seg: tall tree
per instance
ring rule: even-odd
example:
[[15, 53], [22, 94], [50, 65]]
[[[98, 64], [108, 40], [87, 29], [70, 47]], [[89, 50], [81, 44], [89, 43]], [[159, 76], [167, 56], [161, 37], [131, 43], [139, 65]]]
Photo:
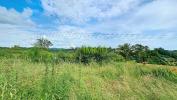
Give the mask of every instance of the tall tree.
[[129, 60], [131, 57], [132, 52], [132, 48], [130, 44], [126, 43], [122, 45], [119, 45], [118, 50], [117, 48], [117, 52], [123, 56], [124, 58], [125, 56], [125, 59]]
[[47, 49], [51, 46], [53, 46], [52, 42], [45, 38], [39, 38], [41, 39], [37, 39], [36, 43], [34, 43], [34, 47], [42, 48], [46, 48]]
[[143, 62], [147, 61], [148, 55], [147, 53], [149, 52], [149, 47], [148, 46], [144, 46], [140, 44], [136, 44], [132, 46], [133, 54], [134, 57], [137, 62]]

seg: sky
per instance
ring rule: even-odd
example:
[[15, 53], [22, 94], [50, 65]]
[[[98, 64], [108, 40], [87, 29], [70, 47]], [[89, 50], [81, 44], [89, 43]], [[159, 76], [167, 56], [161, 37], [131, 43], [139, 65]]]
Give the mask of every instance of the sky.
[[67, 48], [84, 46], [101, 46], [112, 47], [114, 48], [121, 44], [125, 43], [136, 44], [141, 44], [146, 45], [152, 48], [162, 47], [166, 49], [172, 50], [177, 49], [177, 0], [0, 0], [0, 47], [10, 47], [14, 45], [19, 45], [25, 47], [31, 47], [32, 45], [38, 38], [45, 37], [51, 41], [54, 45], [52, 46], [55, 48]]

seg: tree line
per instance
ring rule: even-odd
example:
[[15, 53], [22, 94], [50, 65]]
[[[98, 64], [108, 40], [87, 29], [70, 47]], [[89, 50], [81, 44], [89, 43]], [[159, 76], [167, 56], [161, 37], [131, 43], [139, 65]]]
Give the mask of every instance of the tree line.
[[12, 48], [0, 48], [0, 58], [15, 58], [28, 60], [32, 62], [44, 62], [57, 63], [62, 62], [79, 63], [88, 64], [92, 62], [95, 62], [101, 64], [109, 62], [129, 61], [132, 60], [137, 62], [147, 64], [145, 63], [153, 64], [172, 65], [172, 66], [177, 65], [177, 51], [172, 51], [166, 50], [162, 48], [156, 48], [152, 50], [147, 46], [142, 46], [144, 45], [138, 44], [132, 45], [127, 43], [120, 45], [116, 48], [96, 47], [91, 47], [83, 46], [79, 48], [67, 49], [56, 49], [48, 48], [53, 45], [52, 42], [47, 39], [43, 38], [41, 38], [36, 40], [36, 41], [31, 48], [23, 48], [17, 45], [16, 45]]

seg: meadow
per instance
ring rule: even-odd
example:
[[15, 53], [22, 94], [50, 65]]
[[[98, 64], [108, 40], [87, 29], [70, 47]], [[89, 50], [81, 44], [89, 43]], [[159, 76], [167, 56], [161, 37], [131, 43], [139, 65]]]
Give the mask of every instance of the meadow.
[[152, 50], [145, 46], [137, 44], [132, 46], [128, 44], [121, 45], [117, 48], [95, 47], [88, 47], [84, 46], [79, 48], [67, 49], [57, 49], [47, 48], [50, 46], [42, 45], [47, 43], [51, 44], [50, 41], [39, 39], [36, 47], [29, 48], [25, 48], [17, 46], [10, 48], [0, 48], [0, 100], [177, 100], [177, 66], [177, 51], [172, 51], [166, 50], [162, 48], [159, 48]]
[[50, 63], [35, 63], [27, 61], [23, 59], [5, 58], [0, 58], [0, 100], [177, 100], [177, 68], [172, 66], [153, 65], [147, 64], [140, 64], [133, 61], [113, 62], [105, 63], [101, 65], [97, 63], [91, 63], [87, 65], [80, 63], [61, 62], [56, 64]]
[[0, 0], [0, 100], [177, 100], [177, 0]]

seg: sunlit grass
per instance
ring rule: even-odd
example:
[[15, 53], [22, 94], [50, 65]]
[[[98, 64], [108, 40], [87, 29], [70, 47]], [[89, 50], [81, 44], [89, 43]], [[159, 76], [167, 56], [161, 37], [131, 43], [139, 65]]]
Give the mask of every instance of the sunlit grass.
[[132, 62], [121, 62], [104, 64], [101, 66], [95, 63], [88, 65], [69, 63], [62, 63], [54, 65], [50, 64], [36, 63], [31, 63], [24, 60], [12, 59], [1, 59], [0, 64], [0, 100], [20, 100], [18, 99], [27, 100], [69, 100], [120, 100], [131, 99], [147, 100], [159, 100], [157, 99], [166, 100], [177, 100], [177, 84], [176, 82], [177, 78], [177, 74], [173, 71], [176, 67], [172, 67], [153, 65], [145, 65], [139, 64]]

